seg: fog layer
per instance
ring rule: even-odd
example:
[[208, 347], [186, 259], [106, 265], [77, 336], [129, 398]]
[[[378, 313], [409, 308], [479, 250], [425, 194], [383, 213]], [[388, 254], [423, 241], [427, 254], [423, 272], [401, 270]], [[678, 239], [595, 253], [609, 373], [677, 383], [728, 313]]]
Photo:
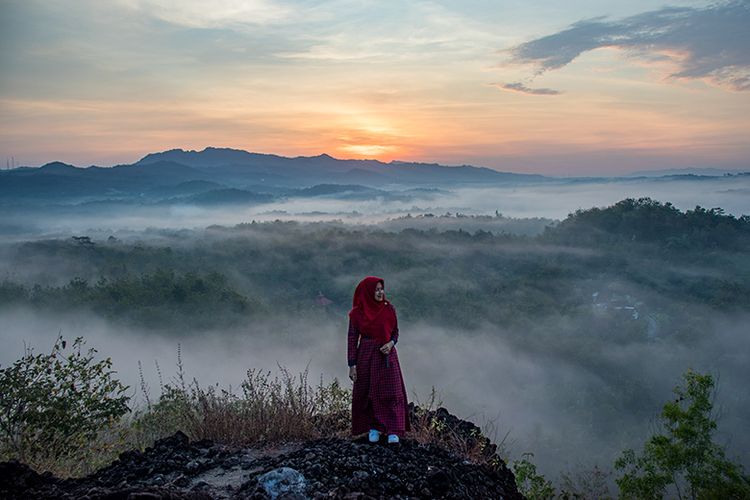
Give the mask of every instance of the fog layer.
[[[365, 275], [382, 275], [399, 315], [401, 336], [397, 347], [410, 397], [424, 399], [434, 385], [450, 411], [481, 424], [494, 418], [498, 439], [509, 432], [508, 451], [512, 457], [532, 451], [543, 473], [551, 476], [577, 466], [609, 468], [622, 449], [639, 446], [653, 431], [652, 423], [687, 369], [711, 373], [719, 379], [719, 440], [727, 445], [730, 456], [750, 466], [750, 396], [745, 382], [750, 378], [750, 267], [747, 249], [748, 221], [723, 216], [719, 211], [684, 214], [657, 203], [624, 203], [586, 217], [576, 215], [543, 234], [549, 220], [514, 220], [495, 215], [484, 217], [410, 217], [369, 226], [340, 223], [261, 223], [191, 229], [178, 227], [186, 218], [145, 218], [143, 222], [173, 229], [122, 229], [107, 237], [116, 219], [85, 219], [98, 227], [86, 238], [58, 237], [7, 238], [0, 245], [0, 341], [5, 346], [0, 361], [4, 366], [22, 355], [24, 344], [49, 350], [58, 331], [69, 338], [82, 336], [104, 356], [111, 356], [123, 380], [141, 402], [138, 360], [152, 395], [174, 374], [178, 342], [188, 374], [202, 383], [238, 387], [248, 368], [276, 369], [278, 363], [297, 373], [308, 367], [312, 383], [320, 376], [346, 381], [346, 316], [355, 284]], [[537, 216], [581, 207], [587, 195], [602, 201], [622, 194], [602, 184], [599, 191], [556, 191], [561, 187], [528, 188], [523, 192], [488, 190], [455, 191], [452, 208], [470, 202], [478, 213], [487, 213], [493, 200]], [[718, 190], [672, 192], [674, 203], [687, 206], [722, 201], [729, 209], [750, 212], [734, 191], [718, 194]], [[246, 220], [248, 213], [205, 212], [205, 221]], [[685, 234], [666, 236], [671, 218], [685, 224]], [[373, 218], [393, 215], [370, 207]], [[509, 226], [523, 236], [503, 234]]]
[[705, 208], [720, 207], [727, 213], [735, 215], [750, 214], [750, 175], [683, 180], [671, 177], [628, 180], [584, 181], [502, 187], [444, 189], [419, 194], [399, 195], [396, 189], [390, 197], [377, 196], [360, 199], [349, 195], [283, 198], [269, 203], [200, 205], [179, 203], [156, 205], [133, 203], [119, 204], [103, 195], [100, 202], [49, 204], [39, 201], [21, 206], [11, 204], [4, 207], [5, 216], [0, 225], [0, 234], [7, 238], [49, 235], [65, 236], [73, 234], [101, 232], [138, 231], [148, 228], [203, 228], [214, 224], [231, 225], [253, 221], [285, 220], [318, 221], [340, 220], [352, 224], [375, 224], [407, 215], [456, 213], [471, 214], [493, 214], [497, 212], [509, 217], [561, 219], [578, 209], [609, 205], [628, 197], [649, 197], [660, 200], [668, 200], [681, 209], [693, 209], [697, 204]]
[[[638, 447], [652, 428], [652, 422], [687, 368], [713, 373], [720, 381], [717, 402], [721, 410], [719, 441], [728, 445], [729, 453], [748, 465], [749, 438], [744, 430], [750, 425], [750, 417], [746, 381], [750, 376], [750, 341], [745, 333], [750, 315], [737, 317], [716, 317], [712, 323], [712, 333], [690, 348], [669, 343], [634, 343], [626, 347], [615, 345], [596, 354], [608, 371], [605, 377], [596, 369], [532, 349], [525, 349], [507, 338], [514, 335], [488, 325], [478, 331], [461, 331], [424, 323], [402, 324], [398, 351], [410, 400], [425, 402], [432, 386], [437, 389], [445, 406], [458, 415], [476, 422], [500, 439], [509, 432], [506, 446], [509, 457], [516, 458], [525, 451], [532, 451], [543, 473], [553, 476], [562, 471], [595, 465], [607, 468], [625, 447]], [[277, 363], [299, 373], [308, 368], [312, 384], [322, 376], [327, 381], [335, 377], [347, 384], [345, 324], [340, 319], [325, 321], [299, 317], [287, 321], [254, 323], [229, 331], [207, 331], [179, 337], [129, 329], [89, 315], [48, 316], [21, 309], [0, 313], [0, 341], [6, 346], [0, 355], [0, 364], [6, 365], [21, 356], [25, 344], [42, 351], [50, 348], [58, 332], [69, 338], [82, 335], [103, 356], [111, 356], [122, 381], [129, 385], [136, 401], [144, 402], [137, 361], [142, 361], [144, 378], [153, 397], [158, 396], [160, 383], [169, 383], [176, 372], [178, 342], [187, 374], [205, 385], [219, 383], [223, 388], [238, 387], [248, 369], [255, 368], [277, 371]], [[628, 396], [615, 394], [608, 378], [613, 375], [636, 378], [649, 392], [637, 395], [644, 408], [633, 408], [632, 414], [598, 404], [603, 397], [619, 401]]]

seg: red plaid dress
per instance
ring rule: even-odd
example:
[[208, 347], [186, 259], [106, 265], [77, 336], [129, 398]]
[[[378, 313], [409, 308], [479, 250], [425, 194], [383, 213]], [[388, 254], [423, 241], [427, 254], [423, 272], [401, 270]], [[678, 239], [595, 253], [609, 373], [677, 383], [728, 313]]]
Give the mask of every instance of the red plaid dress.
[[[407, 410], [407, 396], [395, 345], [387, 357], [378, 350], [383, 346], [370, 337], [361, 336], [350, 319], [348, 334], [348, 366], [357, 365], [357, 378], [353, 385], [352, 402], [352, 435], [367, 433], [371, 429], [376, 429], [385, 434], [395, 434], [401, 436], [410, 429]], [[396, 326], [390, 335], [395, 344], [398, 338], [398, 327]]]

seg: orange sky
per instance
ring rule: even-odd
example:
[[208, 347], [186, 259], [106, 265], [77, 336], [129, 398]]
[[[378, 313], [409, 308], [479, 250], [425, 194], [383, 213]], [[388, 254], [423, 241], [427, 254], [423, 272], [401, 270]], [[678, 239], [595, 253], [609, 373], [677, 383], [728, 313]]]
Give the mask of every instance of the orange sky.
[[[151, 152], [175, 148], [230, 147], [290, 156], [326, 153], [336, 157], [432, 161], [448, 164], [473, 164], [513, 171], [568, 175], [679, 167], [746, 168], [750, 150], [750, 93], [730, 87], [713, 73], [682, 78], [670, 76], [690, 63], [690, 54], [664, 48], [647, 53], [628, 47], [595, 46], [562, 65], [537, 73], [532, 63], [562, 56], [540, 42], [527, 61], [512, 60], [512, 48], [562, 31], [580, 19], [601, 15], [624, 18], [648, 11], [647, 2], [637, 2], [626, 12], [613, 4], [585, 2], [553, 19], [539, 20], [534, 9], [560, 9], [551, 2], [535, 2], [514, 12], [517, 23], [497, 9], [483, 4], [485, 11], [450, 8], [439, 2], [427, 2], [400, 8], [394, 3], [321, 2], [314, 8], [270, 1], [244, 2], [245, 11], [221, 0], [212, 14], [203, 17], [201, 3], [160, 0], [119, 0], [107, 7], [91, 2], [8, 2], [3, 4], [2, 73], [0, 77], [0, 152], [20, 164], [39, 165], [56, 159], [79, 165], [130, 163]], [[697, 15], [706, 2], [679, 2]], [[690, 40], [668, 41], [697, 50]]]

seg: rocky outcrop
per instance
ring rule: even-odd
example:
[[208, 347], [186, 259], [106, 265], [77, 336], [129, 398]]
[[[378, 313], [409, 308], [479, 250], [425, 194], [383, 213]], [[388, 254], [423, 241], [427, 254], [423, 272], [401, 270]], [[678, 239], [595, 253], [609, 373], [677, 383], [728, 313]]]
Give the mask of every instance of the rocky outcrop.
[[[328, 498], [351, 499], [400, 498], [495, 498], [520, 499], [513, 475], [502, 461], [495, 460], [493, 465], [478, 465], [434, 444], [425, 445], [405, 438], [398, 445], [372, 444], [364, 440], [328, 438], [287, 445], [275, 449], [231, 448], [206, 441], [189, 442], [188, 437], [179, 432], [142, 451], [131, 451], [121, 454], [117, 461], [87, 477], [71, 479], [58, 479], [47, 473], [38, 474], [25, 465], [14, 461], [0, 464], [0, 498], [171, 499], [243, 498], [258, 499], [279, 499]], [[446, 419], [455, 418], [446, 411], [440, 415]], [[466, 431], [476, 435], [470, 426], [464, 425]]]

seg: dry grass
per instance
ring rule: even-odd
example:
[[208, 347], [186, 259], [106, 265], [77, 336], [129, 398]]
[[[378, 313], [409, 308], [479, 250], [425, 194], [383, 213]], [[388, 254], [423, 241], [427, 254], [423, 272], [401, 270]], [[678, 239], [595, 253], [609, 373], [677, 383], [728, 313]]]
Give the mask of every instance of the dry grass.
[[[308, 383], [308, 370], [293, 376], [286, 368], [279, 366], [278, 374], [250, 369], [238, 392], [221, 389], [217, 386], [201, 387], [195, 379], [190, 385], [185, 385], [181, 362], [178, 360], [179, 373], [171, 385], [163, 385], [160, 398], [136, 419], [133, 427], [139, 429], [142, 437], [138, 442], [142, 445], [180, 429], [193, 439], [208, 439], [225, 444], [248, 446], [264, 446], [293, 441], [300, 441], [326, 436], [349, 437], [350, 427], [351, 390], [341, 386], [336, 378], [328, 385], [321, 380], [315, 387]], [[427, 399], [422, 403], [417, 396], [411, 423], [411, 430], [407, 437], [424, 444], [431, 443], [449, 450], [475, 463], [496, 464], [504, 452], [507, 435], [495, 446], [490, 438], [497, 435], [495, 421], [484, 422], [483, 428], [489, 429], [489, 439], [476, 427], [469, 432], [454, 425], [437, 410], [442, 404], [433, 387]], [[143, 386], [144, 395], [149, 391]]]
[[295, 375], [279, 364], [277, 374], [250, 368], [238, 391], [223, 389], [216, 385], [201, 387], [196, 379], [187, 384], [179, 347], [177, 353], [177, 374], [168, 385], [161, 383], [161, 393], [157, 402], [152, 403], [147, 385], [141, 376], [141, 388], [147, 406], [137, 413], [132, 426], [136, 432], [136, 441], [142, 445], [180, 430], [193, 439], [208, 439], [225, 444], [251, 446], [303, 440], [332, 435], [344, 436], [348, 433], [351, 390], [341, 387], [337, 379], [325, 385], [322, 376], [316, 387], [309, 384], [309, 369]]
[[[141, 371], [141, 390], [143, 403], [120, 421], [114, 422], [86, 447], [84, 454], [68, 459], [46, 460], [42, 456], [29, 465], [38, 470], [48, 470], [60, 477], [83, 476], [112, 461], [123, 451], [150, 447], [157, 439], [168, 436], [180, 430], [194, 440], [207, 439], [226, 445], [264, 447], [328, 436], [349, 437], [350, 427], [351, 390], [340, 385], [337, 379], [325, 384], [322, 378], [315, 386], [309, 383], [307, 369], [295, 376], [282, 366], [278, 366], [278, 373], [249, 369], [238, 390], [223, 389], [216, 385], [202, 387], [195, 379], [187, 383], [179, 346], [177, 352], [177, 374], [164, 384], [159, 366], [160, 394], [153, 399]], [[450, 450], [476, 463], [491, 463], [498, 458], [489, 440], [476, 429], [472, 436], [451, 427], [436, 411], [440, 405], [434, 387], [426, 402], [415, 406], [409, 437], [421, 443], [432, 443]]]
[[489, 437], [485, 435], [477, 428], [467, 431], [452, 423], [438, 410], [442, 405], [434, 386], [425, 402], [421, 402], [417, 396], [411, 423], [412, 427], [409, 437], [421, 443], [438, 445], [455, 453], [474, 463], [497, 466], [506, 453], [505, 448], [509, 432], [505, 434], [502, 440], [495, 444], [497, 433], [496, 420], [487, 420], [483, 425]]
[[341, 418], [335, 418], [347, 412], [350, 401], [350, 393], [335, 380], [327, 385], [322, 381], [313, 388], [308, 382], [308, 369], [294, 377], [286, 368], [279, 366], [279, 375], [272, 376], [271, 371], [248, 370], [246, 379], [241, 383], [241, 394], [212, 387], [201, 389], [195, 381], [189, 396], [195, 410], [191, 413], [192, 418], [185, 428], [191, 437], [214, 440], [222, 443], [242, 445], [267, 444], [316, 438], [324, 435], [339, 434], [346, 431]]

